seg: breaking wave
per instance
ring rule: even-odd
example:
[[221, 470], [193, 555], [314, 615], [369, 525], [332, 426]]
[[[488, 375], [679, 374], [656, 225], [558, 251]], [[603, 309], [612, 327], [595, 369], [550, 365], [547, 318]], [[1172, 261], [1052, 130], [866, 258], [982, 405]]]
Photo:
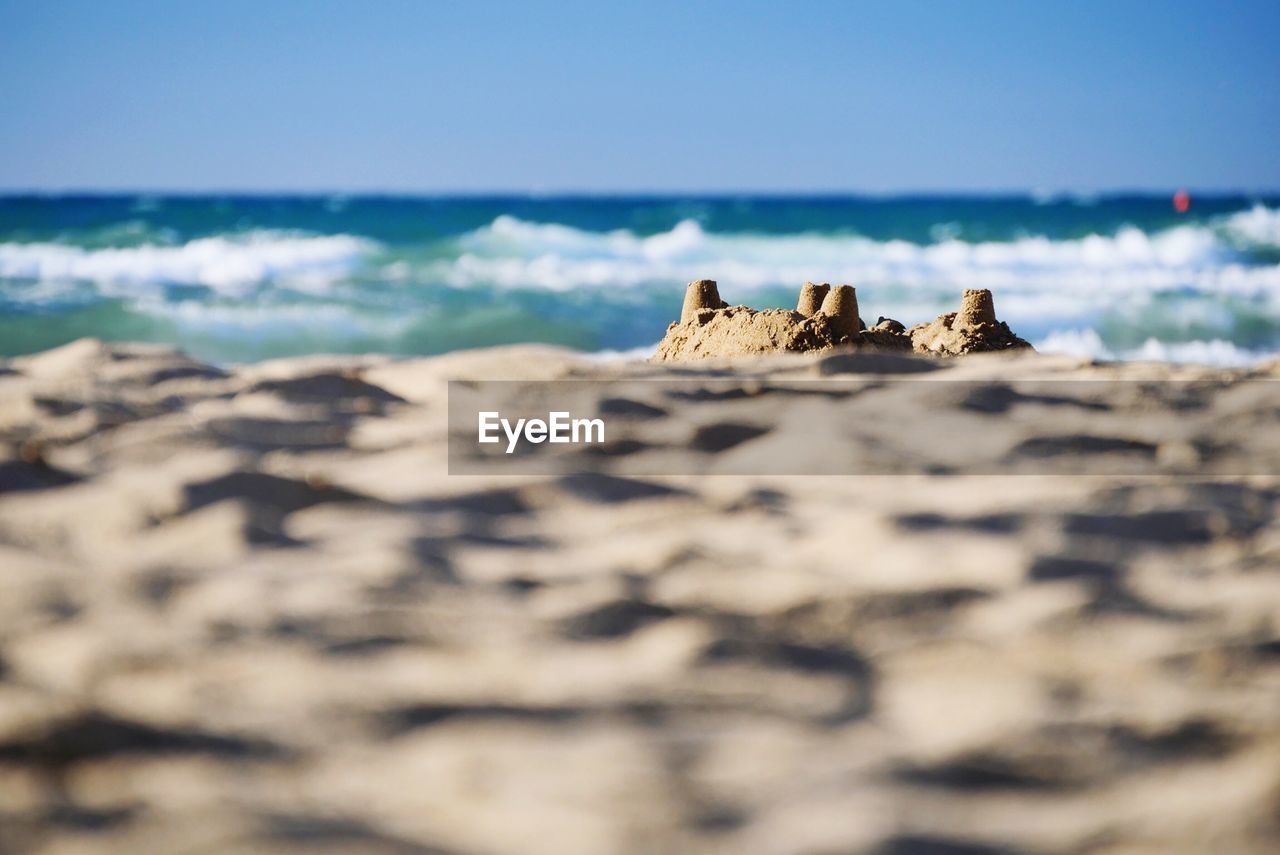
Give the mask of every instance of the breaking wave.
[[1182, 226], [1152, 234], [1128, 226], [1111, 235], [1092, 235], [1068, 241], [1030, 235], [1010, 241], [972, 243], [952, 238], [925, 245], [898, 240], [877, 241], [856, 235], [806, 234], [784, 235], [706, 233], [696, 221], [686, 219], [668, 231], [644, 237], [625, 230], [603, 233], [583, 231], [563, 225], [531, 223], [505, 215], [460, 239], [461, 252], [455, 259], [437, 261], [431, 271], [458, 288], [477, 284], [569, 290], [585, 287], [633, 286], [714, 276], [734, 289], [793, 285], [808, 279], [913, 289], [995, 288], [1002, 292], [1078, 298], [1189, 289], [1208, 294], [1229, 294], [1241, 297], [1271, 296], [1280, 292], [1280, 265], [1252, 264], [1249, 249], [1280, 247], [1280, 213], [1260, 206], [1211, 226]]
[[1118, 349], [1108, 346], [1097, 332], [1091, 329], [1058, 330], [1033, 344], [1039, 352], [1050, 354], [1062, 354], [1106, 361], [1149, 361], [1236, 367], [1249, 366], [1273, 357], [1275, 353], [1245, 349], [1229, 341], [1221, 339], [1165, 342], [1155, 338], [1148, 338], [1138, 347]]
[[316, 284], [331, 281], [354, 271], [363, 257], [377, 248], [376, 242], [349, 235], [307, 236], [254, 231], [245, 235], [200, 238], [178, 245], [147, 244], [135, 246], [93, 249], [57, 243], [0, 243], [0, 277], [48, 282], [79, 281], [128, 286], [173, 284], [202, 285], [219, 291], [237, 293], [260, 283]]

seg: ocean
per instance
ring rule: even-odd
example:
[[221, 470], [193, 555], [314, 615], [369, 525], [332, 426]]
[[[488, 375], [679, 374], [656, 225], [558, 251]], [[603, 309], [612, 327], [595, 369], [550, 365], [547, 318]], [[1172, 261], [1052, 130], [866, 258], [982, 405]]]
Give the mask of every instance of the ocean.
[[866, 321], [889, 316], [910, 325], [956, 308], [963, 288], [991, 287], [999, 316], [1040, 349], [1111, 359], [1150, 359], [1243, 366], [1280, 353], [1280, 196], [1193, 196], [1190, 212], [1178, 214], [1167, 195], [538, 197], [31, 195], [0, 197], [0, 356], [36, 352], [83, 336], [174, 343], [198, 358], [225, 363], [322, 352], [379, 352], [417, 355], [518, 342], [543, 342], [606, 354], [647, 355], [678, 312], [686, 281], [715, 278], [726, 301], [759, 307], [792, 305], [803, 280], [853, 284]]

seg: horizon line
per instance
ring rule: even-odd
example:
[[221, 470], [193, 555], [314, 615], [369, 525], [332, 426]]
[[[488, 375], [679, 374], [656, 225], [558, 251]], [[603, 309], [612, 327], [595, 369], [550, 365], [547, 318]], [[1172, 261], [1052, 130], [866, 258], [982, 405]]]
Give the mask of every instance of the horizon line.
[[719, 188], [613, 189], [378, 189], [374, 188], [354, 189], [314, 188], [303, 189], [189, 188], [125, 188], [81, 187], [41, 188], [0, 186], [0, 198], [88, 196], [237, 197], [466, 198], [665, 198], [681, 197], [724, 198], [746, 197], [769, 198], [901, 198], [919, 197], [940, 198], [1011, 197], [1083, 199], [1124, 197], [1162, 198], [1183, 191], [1194, 197], [1280, 197], [1280, 187], [1260, 188], [1176, 186], [1162, 187], [1117, 187], [1102, 189], [1034, 188], [860, 190], [851, 188], [829, 189], [731, 189]]

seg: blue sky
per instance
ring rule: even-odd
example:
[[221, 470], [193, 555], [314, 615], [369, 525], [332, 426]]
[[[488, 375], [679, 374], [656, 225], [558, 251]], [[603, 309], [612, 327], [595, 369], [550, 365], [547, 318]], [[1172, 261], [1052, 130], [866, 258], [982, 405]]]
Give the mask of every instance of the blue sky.
[[962, 191], [1040, 189], [1192, 188], [1262, 190], [1280, 189], [1280, 2], [833, 2], [455, 3], [374, 1], [69, 2], [64, 0], [0, 0], [0, 189], [306, 190], [311, 191]]

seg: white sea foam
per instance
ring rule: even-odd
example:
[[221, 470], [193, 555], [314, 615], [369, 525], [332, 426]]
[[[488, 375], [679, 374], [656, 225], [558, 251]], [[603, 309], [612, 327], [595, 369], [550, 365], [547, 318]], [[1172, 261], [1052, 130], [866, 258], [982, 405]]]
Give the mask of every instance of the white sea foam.
[[1280, 247], [1280, 211], [1257, 204], [1249, 210], [1230, 215], [1223, 223], [1229, 235], [1242, 243], [1268, 247]]
[[845, 281], [865, 286], [891, 285], [916, 294], [970, 287], [998, 288], [1005, 295], [1070, 295], [1074, 301], [1113, 301], [1119, 297], [1189, 290], [1204, 294], [1273, 299], [1280, 294], [1280, 265], [1255, 264], [1221, 234], [1246, 235], [1253, 244], [1268, 241], [1271, 228], [1280, 228], [1280, 213], [1257, 207], [1212, 226], [1187, 225], [1152, 234], [1133, 227], [1068, 241], [1032, 235], [1005, 242], [968, 243], [951, 237], [926, 245], [901, 240], [879, 241], [856, 235], [806, 234], [707, 234], [694, 220], [683, 221], [667, 232], [644, 237], [625, 230], [597, 234], [557, 224], [530, 223], [506, 215], [460, 239], [462, 251], [456, 258], [437, 262], [426, 273], [460, 287], [482, 284], [562, 290], [596, 286], [633, 286], [657, 282], [682, 282], [712, 274], [734, 290], [793, 284], [809, 279]]
[[1042, 353], [1061, 354], [1099, 360], [1111, 360], [1116, 358], [1115, 354], [1107, 347], [1098, 333], [1092, 329], [1074, 329], [1056, 330], [1041, 340], [1034, 343], [1035, 348]]
[[640, 361], [648, 360], [656, 353], [659, 343], [658, 341], [648, 345], [623, 350], [609, 349], [596, 351], [586, 354], [587, 358], [597, 361], [609, 363], [617, 362]]
[[1239, 367], [1251, 365], [1275, 357], [1274, 353], [1249, 351], [1225, 340], [1219, 339], [1182, 342], [1163, 342], [1153, 338], [1147, 340], [1141, 348], [1121, 354], [1123, 360], [1134, 360], [1213, 365], [1227, 367]]
[[151, 245], [117, 248], [90, 249], [54, 243], [0, 243], [0, 277], [49, 281], [89, 281], [105, 285], [133, 286], [177, 283], [209, 286], [222, 292], [237, 293], [259, 282], [287, 281], [303, 289], [349, 274], [359, 263], [362, 256], [378, 248], [373, 241], [348, 235], [310, 236], [272, 232], [253, 232], [241, 236], [200, 238], [177, 246]]
[[[675, 284], [712, 274], [732, 290], [793, 285], [806, 279], [852, 282], [862, 286], [896, 286], [903, 295], [927, 296], [969, 287], [1000, 288], [1003, 303], [1016, 294], [1044, 298], [1068, 294], [1075, 303], [1106, 301], [1170, 291], [1271, 299], [1280, 295], [1280, 265], [1258, 263], [1244, 255], [1241, 247], [1280, 246], [1280, 212], [1260, 205], [1204, 225], [1187, 225], [1152, 234], [1131, 227], [1069, 241], [1030, 235], [1007, 241], [964, 243], [946, 223], [935, 229], [935, 242], [921, 245], [902, 240], [878, 241], [854, 234], [707, 234], [695, 220], [684, 220], [668, 231], [644, 237], [627, 230], [591, 232], [559, 224], [532, 223], [506, 215], [458, 239], [458, 253], [420, 267], [402, 259], [390, 261], [382, 268], [389, 280], [431, 279], [464, 288], [478, 284], [565, 291], [583, 287], [629, 287], [653, 283]], [[233, 292], [267, 280], [315, 291], [353, 270], [379, 246], [369, 239], [348, 235], [312, 236], [262, 231], [243, 235], [202, 238], [183, 244], [91, 249], [57, 243], [0, 244], [0, 278], [88, 281], [109, 284], [191, 283]]]
[[1154, 338], [1148, 338], [1140, 348], [1117, 350], [1108, 347], [1096, 331], [1091, 329], [1058, 329], [1034, 344], [1041, 353], [1063, 354], [1107, 361], [1152, 361], [1234, 367], [1249, 366], [1274, 357], [1274, 353], [1248, 350], [1222, 339], [1165, 342]]

